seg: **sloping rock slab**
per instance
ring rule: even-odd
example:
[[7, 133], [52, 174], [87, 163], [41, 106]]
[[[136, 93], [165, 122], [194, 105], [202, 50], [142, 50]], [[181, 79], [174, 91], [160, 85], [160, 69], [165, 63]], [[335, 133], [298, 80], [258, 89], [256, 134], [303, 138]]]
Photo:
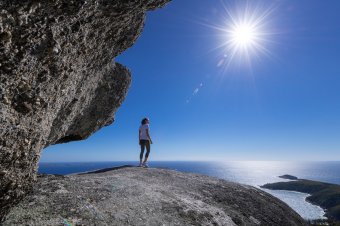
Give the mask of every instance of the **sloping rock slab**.
[[202, 175], [183, 173], [171, 170], [163, 169], [129, 167], [95, 174], [71, 175], [67, 176], [45, 175], [39, 177], [32, 193], [26, 197], [23, 201], [8, 214], [4, 225], [61, 225], [65, 224], [84, 225], [211, 225], [282, 225], [286, 226], [305, 225], [304, 220], [282, 201], [256, 188]]

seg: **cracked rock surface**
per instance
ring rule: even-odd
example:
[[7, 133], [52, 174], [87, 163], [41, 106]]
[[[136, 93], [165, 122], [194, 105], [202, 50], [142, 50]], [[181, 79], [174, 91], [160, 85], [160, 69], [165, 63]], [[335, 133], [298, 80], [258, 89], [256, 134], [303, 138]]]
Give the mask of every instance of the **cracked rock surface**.
[[114, 121], [114, 114], [124, 99], [128, 90], [131, 78], [129, 70], [118, 63], [114, 63], [114, 58], [132, 45], [141, 33], [144, 23], [146, 12], [163, 6], [170, 0], [46, 0], [42, 1], [30, 0], [0, 0], [0, 157], [0, 222], [12, 206], [16, 204], [30, 189], [32, 184], [36, 178], [37, 164], [43, 148], [53, 144], [85, 139], [100, 128], [110, 124]]
[[288, 226], [306, 225], [303, 219], [282, 201], [252, 186], [238, 184], [219, 179], [197, 174], [185, 173], [164, 169], [130, 167], [113, 170], [102, 173], [63, 176], [49, 175], [40, 176], [31, 193], [17, 206], [8, 214], [3, 226], [16, 225], [61, 225], [65, 224], [80, 225], [180, 225], [263, 225]]

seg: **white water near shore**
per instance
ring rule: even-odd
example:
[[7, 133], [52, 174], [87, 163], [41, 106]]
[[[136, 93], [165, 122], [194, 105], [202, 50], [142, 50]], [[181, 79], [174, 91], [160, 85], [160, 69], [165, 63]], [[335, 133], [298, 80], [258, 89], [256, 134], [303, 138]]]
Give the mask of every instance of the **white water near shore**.
[[261, 189], [271, 194], [276, 197], [285, 202], [301, 216], [305, 219], [311, 220], [318, 219], [327, 219], [327, 218], [323, 216], [325, 215], [325, 211], [320, 207], [312, 204], [306, 201], [305, 201], [308, 196], [311, 196], [309, 194], [298, 192], [281, 190], [277, 190]]

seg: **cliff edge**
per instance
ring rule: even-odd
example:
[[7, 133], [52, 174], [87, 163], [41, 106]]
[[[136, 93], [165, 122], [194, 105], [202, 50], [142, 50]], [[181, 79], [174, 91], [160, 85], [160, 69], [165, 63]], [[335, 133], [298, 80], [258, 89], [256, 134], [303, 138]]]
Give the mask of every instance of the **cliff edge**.
[[114, 114], [125, 98], [131, 79], [129, 70], [124, 66], [114, 62], [114, 58], [133, 44], [140, 34], [144, 25], [145, 16], [147, 11], [164, 6], [170, 0], [46, 0], [42, 1], [28, 0], [0, 0], [0, 157], [0, 222], [11, 207], [17, 203], [30, 189], [32, 184], [36, 178], [37, 166], [42, 148], [53, 144], [85, 139], [100, 128], [110, 124], [114, 121]]
[[3, 225], [94, 225], [224, 225], [268, 225], [283, 226], [306, 225], [303, 219], [282, 201], [256, 188], [202, 175], [176, 172], [172, 170], [149, 168], [149, 169], [130, 167], [98, 173], [66, 176], [46, 175], [40, 176], [30, 195], [26, 196], [22, 202], [11, 210]]

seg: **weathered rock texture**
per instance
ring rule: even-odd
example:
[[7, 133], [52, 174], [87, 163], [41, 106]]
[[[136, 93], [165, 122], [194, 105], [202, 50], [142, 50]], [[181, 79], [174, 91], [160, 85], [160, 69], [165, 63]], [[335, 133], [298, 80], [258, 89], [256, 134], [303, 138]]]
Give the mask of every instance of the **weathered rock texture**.
[[8, 214], [3, 226], [16, 225], [65, 225], [69, 223], [76, 225], [145, 225], [149, 226], [156, 225], [228, 225], [232, 226], [239, 225], [290, 226], [305, 225], [304, 220], [285, 204], [276, 198], [260, 190], [250, 186], [233, 183], [203, 175], [182, 173], [170, 170], [160, 169], [127, 168], [95, 174], [64, 176], [55, 176], [51, 175], [39, 177], [38, 182], [34, 187], [33, 192]]
[[143, 27], [146, 11], [155, 9], [164, 5], [168, 0], [46, 0], [42, 1], [34, 0], [0, 0], [0, 151], [0, 221], [11, 206], [19, 200], [30, 187], [35, 178], [40, 153], [43, 148], [53, 144], [84, 139], [100, 128], [112, 123], [114, 119], [114, 114], [126, 95], [130, 82], [130, 71], [118, 63], [112, 63], [115, 57], [133, 44], [139, 35]]

